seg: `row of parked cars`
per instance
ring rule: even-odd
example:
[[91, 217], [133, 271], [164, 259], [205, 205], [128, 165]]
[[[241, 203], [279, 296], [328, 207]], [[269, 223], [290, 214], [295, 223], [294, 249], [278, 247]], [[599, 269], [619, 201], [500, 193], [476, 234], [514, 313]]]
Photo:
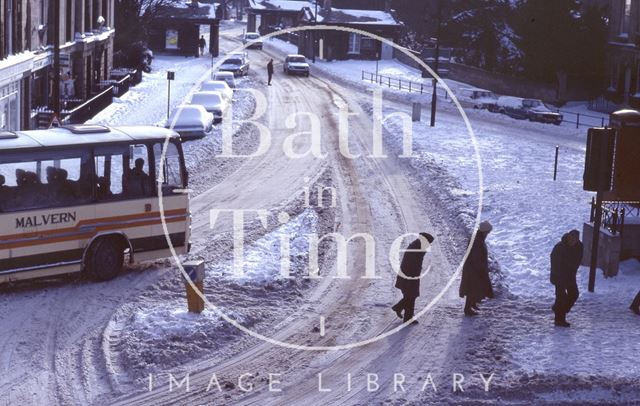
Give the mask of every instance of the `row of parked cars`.
[[236, 77], [248, 75], [249, 63], [247, 52], [229, 54], [211, 80], [203, 82], [199, 90], [192, 94], [187, 104], [180, 105], [172, 112], [165, 124], [165, 128], [171, 128], [180, 134], [182, 139], [187, 140], [195, 139], [204, 137], [212, 131], [214, 124], [220, 123], [231, 104], [236, 86]]
[[475, 109], [486, 109], [492, 112], [504, 114], [516, 119], [521, 119], [558, 125], [562, 123], [563, 119], [563, 115], [548, 108], [541, 100], [508, 96], [503, 96], [499, 97], [489, 90], [470, 88], [472, 89], [462, 89], [458, 99], [464, 104], [470, 105]]

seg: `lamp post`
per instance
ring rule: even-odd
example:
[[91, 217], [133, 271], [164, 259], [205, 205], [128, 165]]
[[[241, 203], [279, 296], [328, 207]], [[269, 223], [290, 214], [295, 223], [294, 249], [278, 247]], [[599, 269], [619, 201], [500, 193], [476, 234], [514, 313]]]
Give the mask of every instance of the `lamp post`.
[[56, 118], [60, 119], [61, 106], [60, 101], [60, 0], [54, 0], [53, 11], [54, 26], [53, 28], [54, 32], [53, 39], [54, 44], [53, 65], [53, 85], [52, 94], [53, 102], [51, 106], [53, 114]]
[[[316, 39], [315, 30], [312, 30], [311, 34], [312, 44], [312, 62], [315, 63], [316, 61], [316, 46], [315, 41]], [[315, 7], [314, 22], [313, 20], [314, 26], [317, 24], [318, 4], [318, 0], [315, 0]]]
[[[435, 75], [438, 75], [439, 63], [440, 39], [441, 35], [442, 23], [442, 0], [437, 0], [437, 28], [436, 41], [435, 56], [434, 71]], [[435, 126], [436, 115], [437, 97], [437, 80], [435, 76], [432, 81], [433, 83], [433, 89], [431, 107], [431, 115], [430, 126], [433, 127]]]

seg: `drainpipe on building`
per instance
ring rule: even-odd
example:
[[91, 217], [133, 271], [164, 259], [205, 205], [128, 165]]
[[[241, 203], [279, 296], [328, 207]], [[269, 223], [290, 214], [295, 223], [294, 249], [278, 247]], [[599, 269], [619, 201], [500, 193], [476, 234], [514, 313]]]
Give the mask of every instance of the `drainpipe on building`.
[[52, 95], [53, 99], [51, 106], [54, 116], [60, 119], [61, 106], [60, 105], [60, 0], [54, 0], [53, 4], [54, 20], [54, 33], [53, 40], [54, 44], [53, 67], [54, 74], [53, 79], [54, 79]]

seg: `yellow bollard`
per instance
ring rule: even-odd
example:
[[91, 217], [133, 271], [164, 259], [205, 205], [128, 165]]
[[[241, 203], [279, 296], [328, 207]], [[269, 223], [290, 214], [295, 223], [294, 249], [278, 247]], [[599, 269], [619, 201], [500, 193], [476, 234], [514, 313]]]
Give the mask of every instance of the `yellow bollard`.
[[201, 313], [205, 307], [205, 303], [200, 294], [204, 295], [204, 280], [205, 272], [204, 261], [187, 261], [182, 265], [185, 271], [197, 290], [195, 290], [189, 282], [183, 277], [185, 285], [188, 308], [188, 311], [192, 313]]

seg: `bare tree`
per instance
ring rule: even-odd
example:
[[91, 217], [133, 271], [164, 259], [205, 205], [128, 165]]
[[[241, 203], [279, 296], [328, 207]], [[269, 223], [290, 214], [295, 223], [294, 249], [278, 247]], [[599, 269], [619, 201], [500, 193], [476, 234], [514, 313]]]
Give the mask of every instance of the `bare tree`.
[[115, 9], [116, 13], [115, 18], [116, 31], [115, 44], [116, 50], [124, 50], [134, 43], [141, 42], [146, 43], [148, 36], [148, 32], [153, 20], [164, 7], [172, 6], [180, 3], [180, 0], [116, 0]]

